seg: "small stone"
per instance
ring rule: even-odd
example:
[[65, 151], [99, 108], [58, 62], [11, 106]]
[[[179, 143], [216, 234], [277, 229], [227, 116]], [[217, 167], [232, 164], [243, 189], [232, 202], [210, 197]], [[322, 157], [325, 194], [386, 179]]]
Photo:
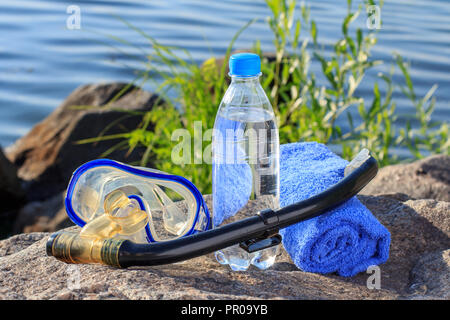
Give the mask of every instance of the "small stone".
[[73, 293], [70, 291], [66, 291], [64, 292], [63, 292], [57, 295], [55, 299], [58, 300], [72, 300], [74, 297]]

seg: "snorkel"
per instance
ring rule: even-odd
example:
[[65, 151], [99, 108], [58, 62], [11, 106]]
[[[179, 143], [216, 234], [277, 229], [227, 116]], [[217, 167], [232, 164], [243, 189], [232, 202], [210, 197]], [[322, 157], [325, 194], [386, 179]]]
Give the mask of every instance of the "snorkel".
[[277, 232], [283, 228], [318, 216], [339, 205], [354, 196], [369, 182], [374, 178], [378, 170], [377, 160], [370, 156], [368, 149], [364, 149], [346, 166], [344, 178], [326, 190], [310, 198], [276, 210], [264, 210], [251, 217], [227, 224], [218, 228], [210, 229], [209, 214], [206, 208], [208, 224], [201, 232], [195, 232], [180, 234], [177, 238], [148, 243], [138, 242], [133, 239], [132, 235], [146, 229], [148, 225], [144, 212], [150, 215], [149, 210], [142, 210], [141, 205], [137, 206], [125, 192], [113, 192], [105, 197], [103, 214], [86, 223], [80, 233], [63, 231], [52, 234], [46, 244], [47, 254], [67, 263], [98, 263], [123, 268], [134, 266], [149, 266], [173, 263], [197, 257], [206, 254], [237, 244], [248, 252], [254, 252], [280, 244], [282, 238]]

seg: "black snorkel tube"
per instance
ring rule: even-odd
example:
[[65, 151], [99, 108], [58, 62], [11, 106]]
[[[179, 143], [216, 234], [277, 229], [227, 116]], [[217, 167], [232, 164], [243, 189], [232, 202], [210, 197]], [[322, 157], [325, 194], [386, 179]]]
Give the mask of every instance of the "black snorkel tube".
[[104, 239], [94, 244], [93, 240], [78, 239], [76, 233], [60, 232], [51, 235], [47, 243], [47, 254], [69, 263], [100, 263], [122, 268], [133, 266], [149, 266], [173, 263], [197, 257], [206, 254], [237, 244], [246, 251], [253, 252], [276, 245], [281, 242], [281, 236], [277, 233], [280, 229], [320, 215], [339, 205], [354, 196], [369, 182], [374, 178], [378, 170], [377, 161], [372, 157], [368, 155], [360, 159], [356, 158], [352, 163], [354, 168], [340, 181], [321, 193], [307, 199], [277, 210], [264, 210], [253, 216], [210, 230], [173, 240], [147, 244], [139, 244], [128, 240]]

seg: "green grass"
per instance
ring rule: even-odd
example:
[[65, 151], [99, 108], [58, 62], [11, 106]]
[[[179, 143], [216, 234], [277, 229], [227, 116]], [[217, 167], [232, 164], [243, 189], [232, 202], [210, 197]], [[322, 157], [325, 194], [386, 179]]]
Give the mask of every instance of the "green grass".
[[[418, 159], [428, 154], [439, 153], [450, 154], [447, 123], [430, 122], [435, 103], [434, 85], [424, 97], [417, 97], [408, 71], [409, 67], [399, 55], [394, 55], [391, 61], [376, 61], [371, 58], [371, 51], [377, 41], [377, 32], [358, 29], [351, 33], [351, 23], [365, 10], [363, 5], [352, 11], [352, 1], [348, 0], [348, 13], [343, 19], [340, 38], [335, 42], [331, 56], [325, 57], [319, 45], [320, 28], [310, 17], [309, 8], [303, 4], [299, 10], [295, 0], [265, 0], [272, 13], [267, 22], [273, 35], [275, 57], [270, 59], [263, 54], [257, 39], [251, 49], [262, 57], [262, 84], [271, 102], [277, 117], [281, 143], [301, 141], [314, 141], [339, 146], [343, 157], [350, 159], [363, 147], [369, 148], [381, 165], [387, 165], [400, 161], [391, 149], [404, 147], [410, 151], [411, 159]], [[148, 41], [150, 47], [141, 49], [147, 58], [142, 62], [145, 70], [140, 70], [133, 84], [140, 86], [152, 79], [151, 74], [158, 74], [163, 80], [157, 84], [157, 91], [165, 103], [142, 115], [142, 123], [135, 130], [116, 136], [102, 136], [82, 141], [86, 143], [108, 139], [120, 139], [116, 148], [127, 148], [129, 153], [138, 146], [146, 147], [146, 151], [139, 164], [144, 166], [149, 164], [161, 170], [184, 176], [198, 186], [203, 193], [211, 192], [211, 165], [205, 164], [177, 165], [171, 161], [172, 148], [178, 143], [171, 140], [172, 133], [179, 128], [188, 129], [194, 139], [194, 121], [201, 121], [203, 132], [213, 127], [218, 106], [228, 86], [226, 71], [226, 65], [236, 39], [254, 21], [250, 21], [241, 28], [230, 42], [223, 61], [212, 58], [199, 65], [194, 62], [187, 51], [163, 45], [140, 29], [121, 19], [126, 26], [134, 30]], [[355, 94], [369, 71], [383, 63], [391, 63], [390, 73], [379, 73], [378, 80], [372, 84], [373, 92], [371, 99], [365, 99]], [[396, 121], [399, 116], [396, 112], [393, 96], [395, 91], [404, 94], [415, 108], [416, 113], [408, 118], [405, 127], [400, 127]], [[310, 68], [312, 61], [318, 61], [321, 67], [321, 74], [315, 74]], [[392, 79], [395, 72], [400, 72], [405, 83], [394, 83]], [[326, 85], [317, 83], [319, 76], [326, 79]], [[131, 45], [127, 41], [112, 37], [123, 44]], [[412, 122], [418, 125], [412, 130]], [[341, 123], [347, 123], [345, 131]], [[373, 0], [365, 4], [374, 4]], [[192, 154], [193, 158], [200, 156]]]

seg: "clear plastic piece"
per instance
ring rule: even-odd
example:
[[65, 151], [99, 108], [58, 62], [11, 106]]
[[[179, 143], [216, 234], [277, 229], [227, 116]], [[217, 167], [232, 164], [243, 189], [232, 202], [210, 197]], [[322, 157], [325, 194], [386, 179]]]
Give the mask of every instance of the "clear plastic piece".
[[364, 147], [357, 155], [345, 168], [344, 171], [344, 176], [348, 175], [358, 168], [366, 161], [370, 158], [370, 151]]
[[187, 217], [185, 212], [162, 191], [159, 187], [155, 185], [153, 190], [157, 196], [160, 206], [163, 212], [163, 222], [166, 230], [170, 233], [179, 236], [185, 228], [188, 221]]

